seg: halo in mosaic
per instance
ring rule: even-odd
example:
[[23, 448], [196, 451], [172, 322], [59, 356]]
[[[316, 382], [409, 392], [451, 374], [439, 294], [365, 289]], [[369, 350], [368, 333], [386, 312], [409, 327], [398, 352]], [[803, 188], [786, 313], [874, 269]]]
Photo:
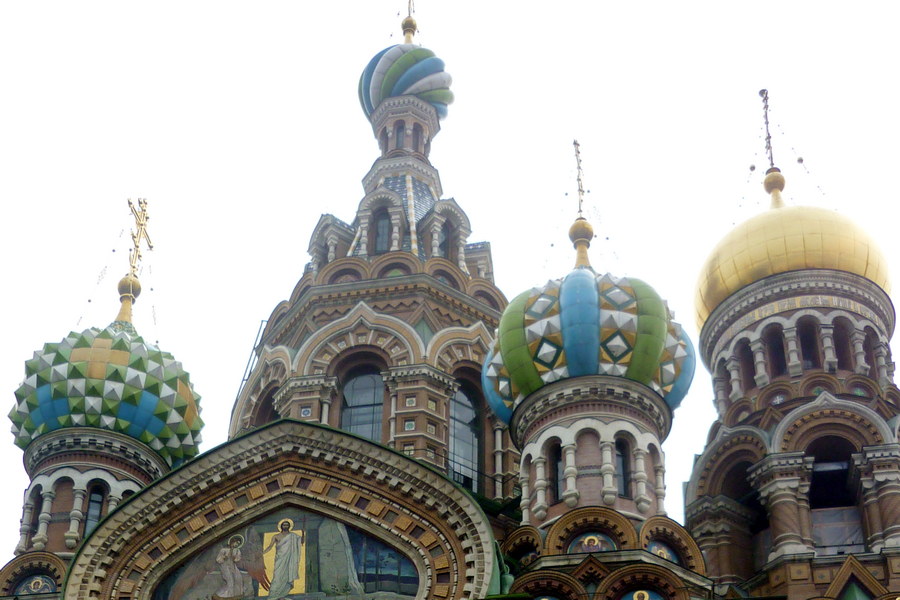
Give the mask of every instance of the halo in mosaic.
[[159, 454], [170, 466], [176, 466], [197, 455], [202, 423], [199, 413], [199, 396], [194, 392], [188, 375], [171, 355], [144, 341], [130, 323], [118, 321], [104, 329], [90, 328], [80, 333], [72, 332], [59, 343], [48, 343], [25, 363], [26, 378], [15, 393], [17, 403], [9, 414], [16, 444], [23, 449], [36, 438], [51, 431], [71, 427], [93, 427], [122, 433], [143, 442]]
[[482, 387], [495, 414], [505, 422], [509, 421], [516, 406], [527, 396], [554, 381], [586, 375], [602, 375], [624, 377], [646, 385], [661, 396], [673, 410], [678, 406], [686, 394], [693, 376], [695, 360], [693, 347], [679, 324], [673, 321], [666, 304], [649, 285], [635, 278], [617, 278], [609, 274], [597, 275], [591, 268], [576, 268], [566, 277], [527, 291], [512, 300], [502, 315], [494, 346], [486, 357], [482, 374]]
[[407, 95], [413, 95], [434, 106], [440, 119], [447, 116], [447, 107], [454, 100], [450, 88], [452, 77], [444, 71], [444, 62], [430, 50], [414, 44], [400, 44], [386, 48], [374, 56], [362, 73], [359, 83], [359, 97], [361, 105], [367, 117], [371, 116], [377, 106], [386, 98]]

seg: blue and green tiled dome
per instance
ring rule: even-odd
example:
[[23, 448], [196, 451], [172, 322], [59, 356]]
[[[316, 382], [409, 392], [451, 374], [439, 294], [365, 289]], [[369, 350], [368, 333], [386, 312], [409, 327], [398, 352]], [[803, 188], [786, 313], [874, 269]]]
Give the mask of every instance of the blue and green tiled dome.
[[366, 116], [370, 117], [379, 104], [387, 98], [405, 95], [413, 95], [434, 106], [440, 119], [447, 116], [447, 107], [453, 100], [453, 94], [449, 88], [452, 80], [450, 75], [444, 71], [444, 62], [430, 50], [411, 43], [411, 36], [415, 29], [415, 21], [408, 17], [403, 23], [404, 31], [407, 35], [407, 42], [386, 48], [374, 56], [362, 73], [359, 83], [359, 99]]
[[695, 367], [694, 350], [682, 327], [673, 320], [666, 304], [648, 284], [633, 278], [618, 278], [608, 274], [598, 275], [588, 264], [586, 250], [593, 233], [586, 221], [579, 219], [569, 233], [580, 253], [576, 268], [565, 277], [524, 292], [510, 302], [501, 318], [496, 342], [484, 362], [482, 373], [483, 390], [495, 414], [508, 423], [515, 409], [524, 398], [555, 381], [587, 375], [601, 375], [621, 377], [642, 383], [660, 395], [671, 409], [676, 409], [688, 391]]
[[92, 427], [121, 433], [141, 441], [154, 450], [171, 466], [176, 466], [197, 455], [202, 421], [199, 415], [199, 396], [194, 392], [188, 375], [171, 355], [144, 341], [136, 332], [130, 321], [130, 303], [136, 293], [127, 302], [123, 296], [123, 309], [116, 321], [104, 329], [90, 328], [80, 333], [72, 332], [59, 343], [48, 343], [26, 362], [26, 378], [15, 394], [17, 402], [9, 415], [16, 444], [24, 449], [35, 439], [48, 432], [70, 427]]

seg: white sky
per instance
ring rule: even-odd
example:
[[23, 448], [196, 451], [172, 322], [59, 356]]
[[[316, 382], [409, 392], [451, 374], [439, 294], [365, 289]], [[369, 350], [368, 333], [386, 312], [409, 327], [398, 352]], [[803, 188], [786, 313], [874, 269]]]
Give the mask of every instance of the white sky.
[[[225, 440], [228, 417], [261, 320], [290, 292], [303, 271], [311, 229], [324, 211], [351, 222], [363, 191], [359, 182], [379, 152], [356, 96], [357, 77], [373, 53], [398, 41], [403, 0], [330, 2], [234, 1], [79, 2], [6, 0], [0, 4], [0, 276], [4, 282], [0, 384], [10, 409], [31, 352], [75, 329], [108, 325], [117, 312], [116, 282], [127, 270], [128, 198], [148, 197], [154, 252], [145, 254], [144, 293], [135, 307], [135, 327], [182, 361], [202, 398], [205, 450]], [[823, 206], [853, 217], [880, 242], [900, 283], [895, 186], [900, 140], [897, 5], [887, 2], [747, 2], [442, 2], [419, 0], [419, 42], [445, 59], [457, 98], [433, 147], [432, 162], [441, 172], [445, 197], [455, 197], [472, 221], [472, 241], [491, 241], [497, 283], [508, 297], [569, 271], [575, 256], [565, 234], [575, 214], [574, 137], [581, 142], [589, 216], [598, 234], [590, 256], [596, 270], [640, 277], [658, 289], [696, 341], [692, 301], [697, 274], [711, 248], [732, 226], [769, 206], [760, 182], [764, 168], [760, 87], [770, 88], [775, 157], [786, 176], [788, 202]], [[713, 417], [710, 379], [701, 365], [666, 445], [669, 512], [681, 520], [681, 489]], [[5, 493], [0, 499], [0, 564], [13, 556], [26, 478], [10, 434], [0, 444]]]

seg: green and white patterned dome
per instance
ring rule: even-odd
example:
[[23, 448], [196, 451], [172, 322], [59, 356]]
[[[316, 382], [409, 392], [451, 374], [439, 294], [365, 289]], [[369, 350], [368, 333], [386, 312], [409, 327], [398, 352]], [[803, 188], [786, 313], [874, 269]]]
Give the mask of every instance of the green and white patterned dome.
[[199, 396], [194, 391], [188, 375], [170, 353], [162, 351], [139, 336], [130, 321], [131, 304], [139, 293], [137, 279], [126, 277], [119, 286], [123, 306], [118, 318], [105, 329], [93, 328], [71, 333], [58, 343], [48, 343], [25, 363], [26, 378], [16, 392], [16, 405], [9, 414], [16, 444], [23, 449], [42, 435], [59, 429], [79, 427], [99, 428], [127, 435], [148, 445], [171, 466], [175, 467], [197, 455], [202, 423], [199, 413]]

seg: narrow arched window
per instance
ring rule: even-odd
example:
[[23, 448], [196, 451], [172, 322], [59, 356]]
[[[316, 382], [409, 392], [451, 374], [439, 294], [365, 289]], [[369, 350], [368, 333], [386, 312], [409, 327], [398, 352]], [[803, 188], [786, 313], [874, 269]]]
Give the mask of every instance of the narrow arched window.
[[439, 232], [438, 241], [438, 256], [444, 258], [450, 258], [451, 243], [452, 237], [452, 227], [450, 223], [445, 221]]
[[779, 325], [771, 325], [764, 330], [763, 335], [763, 339], [765, 347], [769, 376], [773, 379], [787, 374], [787, 364], [783, 331]]
[[399, 121], [394, 125], [395, 147], [396, 149], [400, 149], [404, 148], [405, 138], [405, 124], [403, 121]]
[[619, 497], [631, 498], [630, 487], [631, 474], [630, 469], [630, 452], [628, 444], [624, 439], [618, 439], [615, 444], [615, 474]]
[[846, 319], [835, 319], [833, 338], [837, 363], [838, 370], [852, 371], [854, 367], [851, 333], [852, 329], [849, 323]]
[[381, 442], [383, 405], [384, 401], [384, 385], [381, 375], [372, 368], [363, 368], [352, 373], [342, 387], [342, 400], [340, 422], [340, 428], [345, 431], [359, 435], [378, 442]]
[[390, 216], [386, 209], [381, 209], [375, 213], [374, 220], [374, 254], [387, 253], [390, 247], [391, 225]]
[[812, 369], [821, 368], [822, 362], [819, 347], [819, 331], [817, 323], [809, 319], [803, 319], [798, 324], [798, 334], [802, 357], [802, 364], [804, 369]]
[[548, 488], [550, 492], [550, 500], [552, 504], [561, 501], [564, 488], [564, 481], [565, 481], [562, 449], [559, 443], [555, 442], [549, 449], [547, 458], [548, 468]]
[[422, 144], [423, 132], [422, 127], [418, 124], [414, 124], [413, 128], [412, 147], [413, 151], [420, 153], [422, 152]]
[[746, 340], [742, 340], [737, 346], [736, 353], [740, 368], [743, 387], [746, 391], [756, 388], [755, 377], [755, 370], [753, 354], [749, 344]]
[[449, 467], [453, 480], [472, 491], [478, 491], [479, 421], [474, 394], [468, 385], [463, 384], [453, 396], [450, 403]]
[[869, 367], [868, 376], [874, 380], [877, 376], [877, 364], [875, 350], [878, 342], [877, 337], [873, 330], [867, 328], [865, 332], [864, 347], [865, 359]]
[[88, 496], [88, 505], [85, 520], [85, 536], [87, 536], [96, 526], [101, 518], [103, 506], [105, 498], [105, 490], [99, 485], [95, 485], [90, 488]]

